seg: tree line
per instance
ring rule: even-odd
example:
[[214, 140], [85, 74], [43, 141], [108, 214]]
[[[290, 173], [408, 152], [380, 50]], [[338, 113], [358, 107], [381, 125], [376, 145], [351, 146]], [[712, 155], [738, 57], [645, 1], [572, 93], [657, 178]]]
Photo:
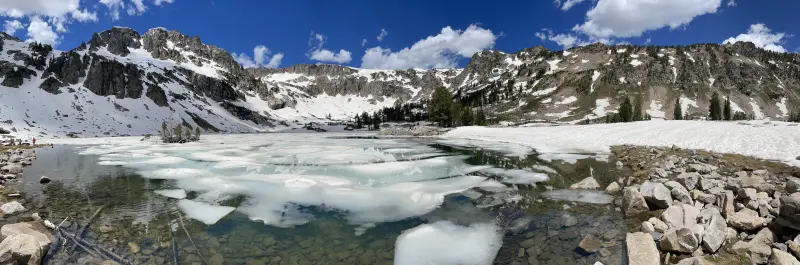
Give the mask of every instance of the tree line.
[[[713, 92], [709, 104], [709, 111], [708, 120], [713, 120], [717, 121], [724, 120], [728, 121], [735, 120], [752, 120], [756, 117], [752, 114], [749, 115], [741, 111], [732, 111], [731, 102], [729, 97], [726, 97], [724, 103], [717, 92]], [[681, 105], [680, 98], [676, 100], [673, 116], [675, 120], [681, 120], [683, 119], [688, 120], [692, 118], [689, 114], [684, 114]]]
[[606, 123], [632, 122], [636, 121], [651, 120], [651, 116], [643, 111], [642, 104], [642, 98], [639, 96], [637, 96], [634, 104], [631, 103], [630, 98], [626, 97], [618, 107], [618, 112], [610, 114], [606, 116]]

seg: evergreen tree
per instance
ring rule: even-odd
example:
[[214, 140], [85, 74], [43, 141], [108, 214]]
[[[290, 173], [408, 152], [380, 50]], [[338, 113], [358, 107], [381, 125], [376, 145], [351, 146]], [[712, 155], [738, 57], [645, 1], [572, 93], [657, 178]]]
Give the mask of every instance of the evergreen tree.
[[201, 132], [199, 127], [196, 127], [195, 130], [195, 140], [199, 141], [200, 138], [200, 134]]
[[710, 102], [709, 111], [709, 119], [712, 120], [721, 120], [722, 118], [722, 108], [720, 104], [719, 96], [717, 92], [713, 92]]
[[380, 128], [381, 119], [379, 114], [377, 113], [378, 112], [374, 113], [372, 120], [373, 130], [379, 130]]
[[161, 129], [162, 128], [161, 132], [162, 142], [170, 137], [169, 134], [167, 127], [167, 125], [165, 121], [162, 121]]
[[623, 122], [628, 122], [632, 121], [633, 117], [633, 112], [632, 105], [629, 98], [627, 96], [621, 104], [620, 104], [618, 112], [619, 113], [620, 121]]
[[452, 108], [453, 104], [452, 99], [452, 95], [446, 88], [442, 87], [437, 87], [433, 93], [429, 105], [429, 110], [428, 112], [430, 120], [437, 123], [441, 126], [447, 127], [452, 126], [453, 116], [452, 117], [453, 112]]
[[189, 141], [191, 138], [192, 133], [191, 132], [190, 128], [187, 127], [184, 133], [185, 134], [184, 136], [184, 140]]
[[644, 120], [642, 108], [642, 100], [641, 96], [637, 96], [636, 99], [635, 104], [633, 108], [632, 119], [634, 121], [640, 121]]
[[487, 124], [486, 117], [484, 112], [482, 108], [480, 108], [477, 112], [475, 119], [475, 125], [482, 126], [486, 126]]
[[674, 120], [681, 120], [683, 119], [683, 115], [681, 105], [680, 99], [681, 98], [677, 99], [674, 107], [674, 111], [673, 116], [674, 116]]
[[474, 120], [474, 116], [473, 112], [471, 108], [467, 106], [465, 106], [462, 111], [461, 117], [461, 121], [463, 126], [470, 126], [474, 125], [475, 121]]
[[181, 141], [181, 137], [183, 137], [183, 134], [182, 127], [179, 123], [175, 128], [174, 130], [174, 134], [177, 139], [175, 139], [176, 142], [180, 142]]
[[729, 96], [726, 99], [724, 106], [723, 112], [724, 120], [732, 120], [731, 103]]
[[360, 115], [356, 114], [355, 118], [356, 128], [361, 128], [362, 126], [361, 118]]

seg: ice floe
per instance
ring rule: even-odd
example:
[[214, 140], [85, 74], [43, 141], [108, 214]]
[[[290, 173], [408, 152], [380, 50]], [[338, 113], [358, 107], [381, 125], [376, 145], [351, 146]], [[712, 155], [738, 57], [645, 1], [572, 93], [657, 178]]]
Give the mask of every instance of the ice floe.
[[456, 225], [448, 221], [439, 221], [434, 223], [421, 225], [403, 232], [396, 240], [394, 264], [401, 265], [442, 264], [456, 264], [487, 265], [492, 264], [502, 243], [502, 236], [496, 226], [492, 224], [474, 224], [468, 227]]

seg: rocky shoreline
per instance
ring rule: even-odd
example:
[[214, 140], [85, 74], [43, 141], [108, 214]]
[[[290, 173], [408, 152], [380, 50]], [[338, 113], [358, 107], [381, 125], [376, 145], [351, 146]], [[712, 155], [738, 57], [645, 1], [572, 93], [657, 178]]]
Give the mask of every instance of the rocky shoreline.
[[[607, 193], [615, 195], [614, 206], [626, 216], [630, 231], [625, 237], [628, 264], [675, 264], [684, 265], [707, 264], [800, 264], [800, 193], [800, 169], [783, 164], [736, 155], [720, 154], [674, 148], [654, 148], [630, 146], [618, 146], [613, 148], [616, 167], [629, 167], [635, 173], [607, 185], [605, 189]], [[584, 238], [581, 244], [592, 239]]]

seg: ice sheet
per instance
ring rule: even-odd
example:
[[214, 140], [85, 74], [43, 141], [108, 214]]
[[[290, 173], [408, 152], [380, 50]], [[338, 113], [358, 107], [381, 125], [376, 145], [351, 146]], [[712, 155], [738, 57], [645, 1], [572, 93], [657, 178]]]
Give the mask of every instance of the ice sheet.
[[448, 221], [439, 221], [434, 223], [421, 225], [403, 232], [396, 240], [394, 264], [399, 265], [436, 265], [454, 264], [487, 265], [492, 264], [497, 253], [502, 243], [502, 237], [497, 227], [491, 224], [474, 224], [468, 227], [456, 225]]
[[180, 199], [184, 199], [186, 198], [186, 194], [185, 190], [181, 189], [172, 189], [168, 190], [159, 190], [153, 191], [156, 193], [163, 196], [171, 198]]
[[233, 207], [223, 206], [219, 206], [206, 203], [198, 202], [190, 200], [183, 199], [178, 202], [178, 206], [188, 217], [202, 222], [208, 225], [212, 225], [236, 209]]
[[527, 171], [528, 170], [513, 169], [489, 168], [481, 171], [486, 173], [503, 177], [503, 182], [513, 184], [534, 184], [540, 182], [547, 181], [549, 178], [547, 174]]

